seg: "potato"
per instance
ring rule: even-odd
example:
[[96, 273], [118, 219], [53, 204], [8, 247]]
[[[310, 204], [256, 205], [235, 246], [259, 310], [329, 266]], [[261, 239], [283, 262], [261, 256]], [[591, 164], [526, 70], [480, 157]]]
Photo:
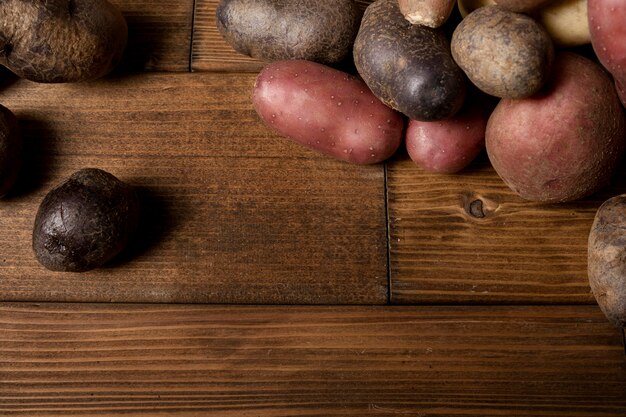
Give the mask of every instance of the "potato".
[[139, 223], [139, 200], [133, 188], [103, 170], [92, 168], [86, 168], [76, 172], [60, 185], [49, 192], [40, 204], [34, 224], [32, 245], [37, 260], [48, 269], [55, 271], [82, 272], [101, 266], [118, 254], [126, 245]]
[[573, 53], [560, 53], [555, 61], [553, 77], [542, 92], [530, 98], [517, 100], [502, 99], [489, 118], [486, 133], [486, 148], [493, 167], [508, 186], [525, 199], [544, 202], [564, 202], [578, 199], [591, 194], [608, 183], [622, 156], [626, 145], [626, 120], [611, 79], [599, 65], [588, 59]]
[[358, 164], [371, 164], [385, 160], [395, 152], [401, 143], [404, 127], [404, 121], [400, 114], [387, 107], [376, 98], [362, 81], [351, 75], [317, 63], [301, 60], [288, 60], [273, 63], [266, 66], [257, 77], [252, 98], [254, 106], [261, 119], [282, 135], [310, 148], [342, 160]]
[[587, 13], [587, 0], [554, 0], [553, 2], [538, 11], [538, 19], [547, 31], [557, 46], [566, 47], [572, 47], [587, 44], [591, 41]]
[[0, 63], [19, 76], [36, 82], [74, 82], [88, 80], [100, 77], [111, 71], [121, 59], [127, 40], [127, 23], [118, 9], [106, 0], [54, 0], [40, 1], [6, 0], [0, 4], [0, 36], [2, 53]]
[[410, 158], [419, 166], [427, 172], [450, 174], [459, 172], [473, 161], [484, 148], [485, 131], [488, 118], [493, 106], [488, 100], [476, 94], [472, 96], [477, 98], [468, 101], [456, 115], [443, 121], [429, 122], [410, 120], [407, 129], [405, 137], [406, 147]]
[[327, 64], [338, 63], [350, 54], [359, 25], [362, 13], [353, 0], [221, 0], [217, 6], [216, 15], [217, 28], [227, 42], [239, 53], [266, 61], [293, 59], [309, 60]]
[[17, 118], [8, 108], [0, 105], [0, 196], [5, 195], [14, 185], [18, 176], [21, 167], [22, 155], [22, 145], [20, 131]]
[[622, 0], [595, 0], [588, 3], [588, 15], [592, 46], [599, 60], [606, 69], [613, 75], [622, 102], [626, 107], [626, 95], [623, 88], [626, 84], [626, 2]]
[[415, 24], [421, 24], [433, 28], [437, 28], [444, 24], [450, 16], [457, 0], [398, 0], [398, 4], [401, 12], [410, 23]]
[[624, 233], [626, 229], [626, 195], [618, 195], [604, 202], [597, 211], [590, 232], [588, 242], [588, 278], [592, 292], [601, 309], [611, 323], [618, 327], [626, 327], [626, 241]]
[[468, 15], [457, 27], [453, 33], [451, 47], [452, 56], [468, 77], [477, 87], [488, 94], [505, 98], [525, 98], [537, 92], [545, 83], [549, 75], [554, 53], [552, 42], [543, 28], [530, 17], [502, 9], [496, 6], [487, 6], [478, 9]]
[[399, 9], [397, 0], [377, 0], [366, 9], [354, 46], [354, 61], [359, 74], [377, 97], [387, 105], [403, 113], [411, 119], [429, 121], [445, 119], [455, 114], [461, 107], [464, 99], [466, 87], [463, 73], [451, 57], [447, 38], [441, 30], [419, 25], [413, 25], [405, 19]]

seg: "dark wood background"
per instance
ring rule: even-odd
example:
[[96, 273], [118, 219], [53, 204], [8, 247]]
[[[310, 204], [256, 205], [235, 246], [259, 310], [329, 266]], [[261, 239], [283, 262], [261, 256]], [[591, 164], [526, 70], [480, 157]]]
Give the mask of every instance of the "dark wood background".
[[[583, 201], [564, 205], [531, 204], [513, 195], [495, 174], [484, 155], [459, 175], [428, 175], [413, 164], [402, 150], [386, 164], [360, 167], [329, 159], [293, 144], [271, 132], [256, 116], [249, 99], [254, 80], [263, 63], [236, 54], [220, 37], [213, 22], [217, 0], [115, 1], [128, 20], [130, 39], [124, 61], [115, 72], [96, 82], [43, 86], [2, 73], [0, 102], [15, 112], [21, 122], [27, 155], [18, 187], [0, 203], [0, 415], [41, 416], [396, 416], [626, 416], [626, 368], [622, 333], [607, 322], [590, 293], [586, 275], [586, 240], [596, 208], [607, 198], [626, 191], [621, 173], [611, 187]], [[74, 171], [88, 165], [105, 169], [138, 188], [145, 210], [139, 236], [122, 256], [106, 267], [83, 274], [52, 273], [42, 268], [33, 257], [30, 242], [35, 211], [46, 192]]]

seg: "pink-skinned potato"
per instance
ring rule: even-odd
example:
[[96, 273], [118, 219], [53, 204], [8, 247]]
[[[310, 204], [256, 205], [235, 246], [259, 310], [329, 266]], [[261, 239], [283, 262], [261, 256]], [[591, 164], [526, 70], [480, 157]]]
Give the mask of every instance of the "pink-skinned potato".
[[598, 59], [605, 68], [613, 75], [622, 102], [626, 107], [626, 96], [622, 87], [626, 84], [626, 1], [622, 0], [594, 0], [587, 3], [589, 27], [592, 45]]
[[542, 92], [526, 99], [514, 100], [504, 99], [499, 102], [489, 119], [485, 136], [487, 153], [495, 170], [509, 187], [524, 199], [552, 203], [571, 201], [588, 196], [608, 184], [626, 149], [626, 125], [625, 116], [610, 76], [595, 62], [574, 53], [563, 52], [556, 58], [552, 77]]
[[400, 114], [385, 105], [373, 95], [366, 85], [356, 77], [327, 66], [309, 61], [299, 60], [287, 60], [270, 63], [261, 71], [256, 80], [252, 97], [254, 108], [262, 120], [281, 135], [309, 148], [316, 150], [324, 154], [355, 164], [371, 164], [381, 162], [394, 154], [402, 142], [404, 130], [404, 119]]
[[459, 172], [473, 161], [485, 147], [484, 140], [487, 122], [493, 106], [486, 98], [472, 100], [468, 100], [457, 114], [450, 118], [442, 121], [429, 122], [410, 120], [406, 131], [405, 142], [409, 156], [415, 163], [427, 172], [450, 174]]

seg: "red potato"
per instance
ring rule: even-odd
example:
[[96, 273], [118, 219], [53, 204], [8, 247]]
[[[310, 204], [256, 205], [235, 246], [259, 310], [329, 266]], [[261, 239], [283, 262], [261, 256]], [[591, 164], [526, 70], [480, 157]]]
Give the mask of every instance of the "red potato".
[[257, 77], [252, 98], [254, 107], [261, 119], [282, 135], [298, 143], [333, 157], [356, 164], [371, 164], [381, 162], [395, 153], [402, 141], [404, 129], [404, 120], [399, 113], [389, 108], [376, 98], [362, 81], [351, 75], [314, 62], [300, 60], [276, 61], [266, 66]]
[[573, 53], [561, 53], [556, 57], [552, 78], [540, 94], [521, 100], [501, 100], [489, 119], [485, 137], [488, 156], [495, 170], [509, 187], [521, 197], [529, 200], [555, 203], [575, 200], [590, 195], [607, 184], [619, 163], [626, 147], [626, 120], [612, 81], [606, 72], [595, 62]]
[[473, 161], [484, 148], [485, 131], [488, 118], [493, 106], [485, 101], [473, 100], [465, 105], [456, 115], [449, 119], [435, 122], [427, 122], [410, 120], [408, 126], [405, 139], [408, 153], [411, 159], [419, 166], [426, 171], [436, 173], [452, 174], [460, 171]]
[[626, 82], [626, 2], [623, 0], [593, 0], [588, 2], [588, 16], [593, 48], [598, 58], [606, 69], [623, 82]]
[[[620, 91], [620, 86], [626, 85], [626, 1], [622, 0], [592, 0], [587, 2], [590, 35], [593, 48], [599, 60], [602, 64], [613, 76], [616, 82], [616, 86]], [[626, 106], [626, 96], [622, 87], [620, 93], [620, 97], [624, 106]]]

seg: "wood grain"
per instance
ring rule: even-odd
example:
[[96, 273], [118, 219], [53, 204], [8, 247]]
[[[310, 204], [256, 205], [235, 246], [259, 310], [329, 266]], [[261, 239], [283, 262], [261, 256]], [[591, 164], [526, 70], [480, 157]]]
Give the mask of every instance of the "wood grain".
[[164, 0], [159, 1], [141, 0], [112, 0], [112, 3], [119, 7], [126, 19], [129, 29], [129, 39], [119, 72], [138, 71], [189, 71], [193, 17], [193, 0]]
[[467, 170], [457, 175], [435, 175], [426, 173], [416, 166], [404, 155], [400, 155], [388, 167], [388, 195], [390, 242], [391, 299], [399, 303], [595, 303], [589, 289], [586, 268], [588, 234], [596, 211], [600, 204], [612, 195], [626, 192], [625, 176], [620, 172], [612, 186], [591, 197], [574, 203], [549, 205], [527, 202], [515, 195], [499, 178], [484, 155]]
[[[192, 52], [192, 71], [225, 71], [248, 72], [257, 72], [264, 66], [263, 62], [238, 53], [228, 44], [224, 40], [217, 29], [215, 22], [216, 16], [216, 10], [219, 0], [196, 0]], [[373, 0], [357, 0], [356, 3], [364, 10]]]
[[0, 415], [49, 416], [143, 416], [147, 415], [192, 416], [434, 416], [623, 417], [626, 413], [626, 362], [619, 332], [609, 325], [596, 307], [279, 307], [124, 305], [3, 304], [0, 308]]
[[[258, 119], [249, 98], [255, 76], [236, 74], [147, 74], [113, 77], [80, 85], [40, 85], [17, 79], [0, 86], [0, 101], [16, 113], [23, 129], [27, 158], [19, 186], [0, 204], [0, 300], [39, 301], [79, 301], [345, 304], [387, 302], [387, 277], [383, 166], [358, 167], [326, 158], [275, 135]], [[31, 248], [31, 234], [35, 213], [45, 193], [73, 172], [87, 166], [99, 167], [138, 187], [144, 206], [142, 229], [130, 250], [108, 267], [83, 274], [49, 273], [35, 261]]]

